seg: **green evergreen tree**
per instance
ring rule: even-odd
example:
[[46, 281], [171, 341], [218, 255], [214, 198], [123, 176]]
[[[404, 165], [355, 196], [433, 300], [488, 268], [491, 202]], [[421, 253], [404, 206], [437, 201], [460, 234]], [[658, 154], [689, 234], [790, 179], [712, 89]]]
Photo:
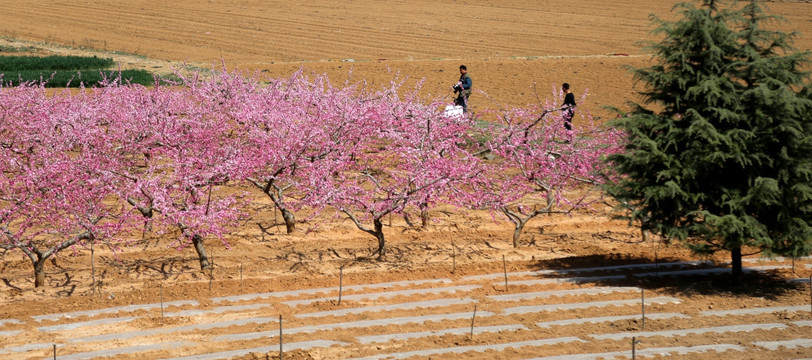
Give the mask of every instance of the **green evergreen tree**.
[[609, 158], [620, 178], [606, 188], [628, 211], [627, 218], [641, 222], [644, 230], [656, 232], [668, 239], [679, 239], [697, 253], [707, 254], [722, 250], [730, 251], [734, 280], [741, 275], [743, 249], [792, 256], [808, 255], [811, 249], [812, 181], [812, 136], [808, 74], [799, 70], [809, 57], [808, 53], [798, 52], [790, 46], [792, 34], [761, 29], [762, 23], [770, 19], [757, 1], [750, 1], [741, 9], [719, 9], [719, 1], [703, 0], [698, 8], [691, 3], [678, 4], [682, 17], [672, 23], [655, 17], [656, 33], [664, 35], [662, 41], [650, 44], [657, 63], [652, 67], [634, 70], [635, 79], [644, 85], [644, 105], [632, 104], [632, 111], [614, 122], [628, 134], [627, 152]]

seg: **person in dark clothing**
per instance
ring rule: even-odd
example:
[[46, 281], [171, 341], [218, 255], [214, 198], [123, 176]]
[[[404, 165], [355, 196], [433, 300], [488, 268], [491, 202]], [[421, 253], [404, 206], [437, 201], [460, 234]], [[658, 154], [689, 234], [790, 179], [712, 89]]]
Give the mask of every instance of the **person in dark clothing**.
[[464, 65], [460, 65], [459, 70], [461, 74], [459, 80], [456, 84], [452, 86], [455, 94], [458, 94], [457, 97], [454, 101], [455, 105], [463, 106], [463, 112], [467, 114], [468, 108], [468, 99], [471, 93], [472, 83], [471, 77], [467, 73], [467, 67]]
[[564, 83], [562, 86], [565, 96], [564, 102], [561, 107], [562, 113], [562, 117], [564, 120], [564, 126], [566, 130], [572, 130], [571, 121], [574, 115], [575, 111], [576, 104], [574, 94], [570, 90], [570, 86], [568, 83]]

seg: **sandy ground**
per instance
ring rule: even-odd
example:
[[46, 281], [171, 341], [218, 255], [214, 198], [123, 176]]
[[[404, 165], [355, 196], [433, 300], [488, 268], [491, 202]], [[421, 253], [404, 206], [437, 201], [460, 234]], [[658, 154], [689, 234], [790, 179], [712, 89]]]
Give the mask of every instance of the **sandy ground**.
[[[272, 77], [288, 76], [298, 69], [327, 74], [336, 82], [364, 80], [375, 86], [399, 76], [422, 82], [422, 94], [451, 101], [450, 85], [457, 80], [459, 64], [467, 64], [478, 93], [471, 98], [474, 111], [542, 102], [563, 82], [571, 83], [576, 95], [588, 91], [587, 101], [579, 107], [605, 120], [614, 116], [605, 106], [623, 107], [626, 101], [636, 101], [634, 84], [627, 67], [645, 67], [650, 59], [638, 42], [651, 39], [649, 13], [668, 18], [671, 1], [541, 1], [509, 0], [497, 2], [473, 0], [439, 1], [270, 1], [248, 0], [224, 2], [194, 0], [163, 2], [136, 0], [126, 2], [62, 0], [27, 2], [0, 0], [0, 48], [31, 46], [36, 54], [92, 54], [114, 58], [124, 68], [141, 68], [165, 74], [185, 66], [209, 68], [224, 62], [227, 66]], [[47, 264], [47, 286], [34, 290], [29, 263], [17, 253], [0, 254], [0, 319], [29, 320], [24, 324], [5, 328], [25, 330], [21, 336], [0, 339], [0, 347], [41, 342], [61, 343], [80, 333], [54, 334], [37, 331], [30, 316], [133, 304], [192, 299], [212, 308], [212, 297], [333, 286], [342, 267], [347, 285], [436, 278], [460, 279], [465, 276], [510, 271], [521, 271], [697, 259], [679, 247], [663, 244], [655, 237], [644, 243], [637, 229], [609, 218], [609, 209], [601, 207], [592, 212], [540, 217], [527, 225], [520, 248], [509, 247], [511, 225], [482, 213], [446, 208], [432, 211], [433, 223], [426, 229], [412, 228], [399, 218], [393, 218], [387, 232], [390, 255], [384, 263], [368, 260], [374, 240], [347, 221], [320, 218], [299, 227], [305, 230], [287, 236], [272, 210], [247, 222], [229, 237], [229, 249], [211, 239], [207, 245], [215, 264], [212, 274], [200, 272], [192, 249], [177, 250], [169, 245], [170, 239], [148, 235], [121, 254], [99, 248], [94, 259], [102, 294], [91, 292], [91, 259], [87, 249], [67, 252]], [[782, 285], [781, 279], [808, 278], [812, 273], [807, 259], [793, 270], [786, 268], [748, 279], [750, 286], [729, 286], [724, 279], [634, 282], [662, 296], [681, 296], [688, 309], [663, 306], [662, 310], [696, 313], [701, 309], [809, 304], [808, 285]], [[778, 27], [800, 31], [795, 44], [802, 49], [812, 49], [812, 4], [802, 1], [768, 2], [769, 8], [789, 21]], [[554, 336], [554, 331], [484, 335], [473, 341], [451, 336], [397, 344], [397, 351], [434, 347], [491, 344]], [[495, 354], [466, 354], [466, 358], [526, 358], [534, 356], [608, 351], [620, 345], [604, 342], [558, 345], [556, 350], [512, 350]], [[294, 352], [285, 358], [342, 358], [396, 351], [390, 346], [354, 347], [348, 351], [334, 348]], [[808, 329], [793, 327], [785, 332], [756, 332], [712, 337], [714, 341], [744, 344], [761, 339], [810, 338]], [[756, 352], [724, 354], [733, 359], [812, 357], [812, 348], [784, 349], [774, 352]], [[809, 312], [755, 316], [718, 321], [713, 324], [810, 320]], [[173, 325], [158, 320], [153, 313], [127, 326], [137, 330]], [[610, 332], [605, 325], [585, 324], [562, 332], [580, 336], [597, 332]], [[274, 303], [263, 316], [292, 316], [298, 311]], [[677, 319], [658, 322], [660, 328], [703, 326]], [[622, 310], [589, 310], [572, 316], [581, 317], [621, 314]], [[478, 299], [501, 292], [496, 285], [470, 294]], [[328, 334], [333, 338], [351, 342], [353, 329]], [[704, 336], [695, 335], [673, 343], [708, 343]], [[93, 351], [105, 346], [94, 342], [70, 351]], [[337, 304], [325, 303], [304, 310], [339, 309]], [[181, 317], [174, 324], [195, 323], [199, 318]], [[660, 339], [646, 346], [670, 346], [669, 341]], [[180, 356], [191, 350], [181, 349], [160, 356]], [[719, 357], [714, 352], [684, 358]], [[722, 265], [728, 254], [709, 259]], [[537, 286], [519, 290], [538, 291], [551, 288]], [[542, 320], [541, 316], [522, 320], [525, 324]], [[221, 351], [220, 345], [212, 345], [209, 351]], [[638, 325], [630, 322], [625, 329], [636, 329]], [[246, 331], [234, 328], [223, 333]], [[140, 357], [121, 354], [122, 359]]]

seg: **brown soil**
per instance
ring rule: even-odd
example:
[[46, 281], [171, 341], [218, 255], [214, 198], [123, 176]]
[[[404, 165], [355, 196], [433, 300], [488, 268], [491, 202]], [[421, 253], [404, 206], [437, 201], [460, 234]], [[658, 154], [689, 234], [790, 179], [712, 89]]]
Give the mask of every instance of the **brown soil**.
[[[164, 74], [187, 65], [203, 67], [226, 65], [272, 77], [288, 76], [301, 67], [341, 82], [349, 77], [382, 85], [400, 74], [414, 80], [426, 79], [421, 92], [428, 97], [442, 96], [451, 101], [450, 85], [458, 78], [457, 66], [466, 63], [480, 93], [472, 96], [473, 111], [537, 103], [550, 97], [552, 88], [569, 81], [577, 94], [590, 91], [583, 108], [603, 118], [614, 116], [604, 106], [623, 107], [625, 102], [638, 100], [627, 66], [643, 67], [649, 63], [638, 42], [650, 38], [649, 12], [668, 18], [671, 2], [632, 0], [543, 1], [511, 0], [497, 2], [476, 0], [383, 2], [379, 1], [338, 2], [322, 0], [305, 2], [249, 0], [225, 2], [195, 0], [162, 2], [135, 0], [126, 2], [49, 0], [33, 2], [0, 1], [0, 49], [31, 46], [36, 54], [94, 54], [115, 59], [124, 68], [143, 68]], [[150, 236], [119, 253], [100, 248], [94, 259], [102, 294], [92, 293], [89, 250], [66, 252], [47, 264], [48, 285], [34, 289], [30, 263], [17, 253], [0, 254], [0, 319], [20, 319], [24, 324], [0, 326], [0, 330], [24, 330], [20, 336], [0, 338], [0, 348], [35, 343], [65, 344], [69, 339], [104, 332], [105, 328], [89, 328], [57, 333], [38, 332], [37, 326], [73, 322], [75, 318], [37, 324], [30, 316], [133, 304], [196, 299], [204, 310], [215, 307], [211, 297], [337, 286], [339, 272], [343, 267], [345, 285], [439, 278], [459, 281], [465, 276], [504, 271], [517, 271], [687, 260], [697, 260], [686, 251], [653, 238], [642, 243], [639, 232], [622, 221], [610, 221], [607, 207], [573, 214], [538, 217], [525, 229], [521, 248], [510, 248], [511, 224], [484, 213], [445, 208], [432, 211], [433, 223], [426, 229], [413, 228], [396, 216], [386, 230], [390, 255], [382, 262], [369, 259], [375, 242], [348, 221], [324, 216], [299, 226], [302, 231], [288, 236], [272, 210], [246, 222], [228, 238], [228, 249], [212, 239], [206, 245], [216, 264], [212, 273], [200, 272], [193, 249], [176, 250], [167, 239]], [[808, 285], [784, 285], [783, 278], [808, 278], [812, 273], [807, 259], [790, 268], [748, 278], [744, 285], [729, 285], [724, 278], [687, 278], [683, 280], [637, 281], [626, 284], [645, 288], [650, 296], [676, 296], [682, 304], [652, 306], [651, 312], [680, 312], [693, 318], [652, 321], [647, 331], [756, 323], [786, 323], [811, 319], [808, 311], [710, 319], [697, 316], [701, 310], [810, 304]], [[630, 314], [630, 309], [606, 308], [483, 319], [477, 326], [513, 322], [528, 325], [530, 331], [483, 334], [473, 338], [450, 335], [376, 345], [354, 345], [285, 353], [288, 359], [334, 359], [431, 348], [491, 344], [566, 336], [588, 339], [589, 334], [640, 330], [636, 321], [570, 326], [560, 331], [534, 327], [535, 322], [569, 318]], [[729, 352], [723, 356], [736, 359], [812, 357], [812, 348], [781, 349], [771, 352], [752, 345], [753, 341], [810, 338], [808, 328], [789, 325], [787, 330], [760, 330], [756, 332], [649, 338], [641, 348], [717, 343], [737, 344], [748, 347], [747, 353]], [[523, 358], [561, 354], [627, 350], [628, 342], [596, 341], [468, 354], [464, 358]], [[802, 49], [812, 49], [812, 4], [799, 1], [769, 2], [770, 9], [790, 20], [779, 27], [801, 31], [795, 45]], [[294, 319], [297, 313], [371, 305], [359, 302], [322, 302], [294, 308], [266, 299], [271, 307], [257, 311], [257, 316], [284, 316], [287, 328], [317, 324], [326, 320]], [[320, 338], [353, 343], [354, 336], [466, 326], [466, 320], [448, 323], [341, 330], [320, 334]], [[205, 321], [200, 316], [163, 319], [155, 311], [136, 313], [140, 318], [114, 331], [153, 329]], [[182, 340], [205, 342], [211, 332], [197, 331], [182, 335], [166, 334], [115, 343], [124, 346]], [[151, 353], [147, 359], [227, 350], [221, 342]], [[506, 291], [494, 283], [465, 294], [480, 301], [480, 309], [505, 307], [486, 298]], [[218, 329], [217, 334], [273, 330], [274, 324]], [[66, 353], [99, 350], [108, 346], [98, 343], [64, 345]], [[542, 291], [569, 288], [563, 285], [513, 286], [509, 292]], [[597, 301], [624, 297], [612, 295], [567, 297], [566, 302]], [[236, 348], [260, 347], [277, 341], [265, 339], [239, 342]], [[374, 315], [392, 317], [431, 313], [401, 310]], [[380, 303], [420, 301], [423, 297], [398, 297]], [[713, 353], [688, 355], [684, 358], [712, 359], [720, 355]], [[531, 304], [557, 303], [559, 298], [532, 300]], [[285, 342], [315, 339], [300, 333]], [[40, 358], [51, 355], [44, 350], [25, 354]], [[471, 311], [468, 305], [449, 308], [449, 312]], [[351, 315], [340, 321], [361, 320], [367, 315]], [[139, 355], [119, 355], [120, 359], [145, 358]], [[724, 263], [727, 253], [710, 260]], [[266, 354], [245, 357], [266, 359]]]

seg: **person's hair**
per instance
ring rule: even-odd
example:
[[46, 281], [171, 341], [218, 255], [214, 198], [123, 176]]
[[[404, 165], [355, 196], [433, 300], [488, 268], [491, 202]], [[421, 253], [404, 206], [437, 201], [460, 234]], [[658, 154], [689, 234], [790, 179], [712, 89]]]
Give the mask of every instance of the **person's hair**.
[[460, 65], [459, 69], [466, 70], [467, 72], [467, 67], [464, 65]]
[[568, 90], [570, 87], [571, 86], [567, 83], [563, 83], [562, 87], [564, 90]]

